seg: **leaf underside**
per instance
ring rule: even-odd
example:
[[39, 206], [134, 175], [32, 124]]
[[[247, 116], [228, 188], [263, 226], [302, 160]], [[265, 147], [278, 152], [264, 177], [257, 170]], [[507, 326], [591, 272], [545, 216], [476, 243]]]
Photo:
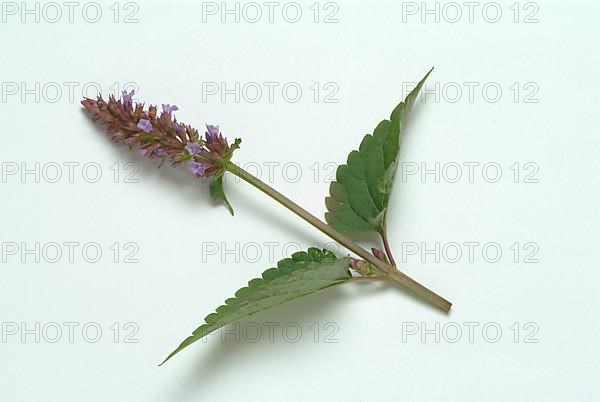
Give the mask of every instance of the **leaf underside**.
[[413, 105], [426, 79], [431, 72], [431, 69], [427, 74], [398, 106], [393, 111], [389, 120], [384, 120], [378, 124], [372, 134], [367, 134], [363, 139], [358, 150], [353, 150], [349, 155], [345, 164], [339, 166], [336, 173], [336, 180], [330, 184], [330, 196], [326, 198], [326, 204], [328, 211], [325, 215], [326, 221], [337, 230], [343, 232], [374, 232], [383, 233], [385, 228], [385, 220], [394, 179], [397, 169], [402, 130], [405, 124], [407, 116]]
[[306, 296], [321, 290], [349, 281], [351, 277], [348, 267], [348, 258], [339, 258], [329, 251], [311, 248], [306, 252], [300, 252], [278, 262], [277, 268], [271, 268], [263, 272], [262, 278], [252, 279], [247, 286], [238, 290], [233, 298], [229, 298], [214, 312], [205, 317], [205, 323], [199, 327], [174, 350], [165, 360], [162, 364], [188, 346], [221, 327], [275, 306], [300, 297]]

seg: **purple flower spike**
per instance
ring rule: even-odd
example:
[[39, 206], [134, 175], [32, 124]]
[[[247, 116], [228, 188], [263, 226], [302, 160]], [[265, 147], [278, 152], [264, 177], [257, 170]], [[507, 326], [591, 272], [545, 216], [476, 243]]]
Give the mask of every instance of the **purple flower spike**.
[[186, 166], [187, 169], [197, 176], [204, 176], [206, 170], [204, 164], [194, 161], [189, 161]]
[[170, 115], [171, 115], [172, 112], [175, 111], [179, 110], [177, 106], [175, 105], [166, 104], [162, 104], [163, 113]]
[[144, 119], [140, 119], [139, 123], [138, 121], [137, 127], [147, 133], [150, 133], [153, 129], [152, 122], [151, 124], [150, 120]]
[[132, 104], [132, 98], [134, 94], [134, 90], [132, 90], [128, 94], [126, 90], [123, 90], [122, 93], [122, 101], [124, 106], [127, 107], [131, 106]]
[[185, 147], [185, 148], [189, 153], [193, 155], [197, 155], [201, 153], [202, 151], [202, 147], [198, 144], [194, 142], [188, 142]]
[[94, 121], [98, 120], [106, 125], [108, 133], [114, 142], [118, 142], [139, 150], [139, 154], [149, 158], [160, 158], [168, 161], [174, 166], [188, 163], [188, 169], [198, 176], [207, 177], [212, 177], [222, 172], [226, 161], [230, 160], [232, 152], [240, 146], [237, 140], [231, 147], [221, 133], [218, 126], [208, 125], [206, 135], [210, 139], [210, 143], [202, 139], [198, 130], [186, 124], [176, 121], [172, 115], [174, 111], [178, 109], [176, 105], [164, 104], [159, 117], [157, 113], [157, 107], [153, 105], [146, 107], [133, 99], [134, 91], [125, 91], [119, 99], [111, 95], [106, 102], [100, 95], [95, 99], [86, 98], [81, 101], [82, 105]]

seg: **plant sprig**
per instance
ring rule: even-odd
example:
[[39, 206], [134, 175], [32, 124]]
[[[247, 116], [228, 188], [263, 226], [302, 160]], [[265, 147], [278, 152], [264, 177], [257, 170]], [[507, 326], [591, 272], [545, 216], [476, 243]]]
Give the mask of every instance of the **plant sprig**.
[[[140, 155], [169, 161], [173, 165], [183, 164], [196, 176], [210, 178], [209, 186], [211, 197], [227, 206], [233, 216], [233, 209], [225, 194], [222, 180], [226, 172], [237, 176], [273, 199], [360, 258], [340, 257], [329, 251], [312, 248], [305, 252], [296, 253], [264, 272], [261, 278], [252, 279], [247, 286], [239, 290], [213, 313], [206, 316], [205, 321], [168, 356], [163, 363], [188, 346], [221, 327], [280, 304], [344, 283], [363, 280], [376, 280], [396, 282], [445, 311], [450, 311], [451, 303], [400, 271], [394, 259], [387, 233], [387, 214], [396, 171], [401, 140], [408, 115], [430, 71], [392, 112], [390, 118], [379, 123], [372, 133], [365, 136], [358, 149], [350, 153], [345, 164], [338, 167], [335, 181], [330, 184], [330, 195], [326, 199], [325, 223], [270, 186], [232, 162], [233, 152], [240, 147], [241, 140], [237, 139], [230, 145], [217, 126], [208, 125], [203, 138], [193, 127], [177, 122], [173, 115], [178, 106], [162, 104], [162, 114], [151, 104], [147, 110], [142, 104], [132, 102], [133, 93], [124, 92], [120, 99], [110, 96], [108, 102], [101, 99], [83, 99], [82, 104], [94, 120], [102, 121], [114, 140], [139, 149]], [[351, 239], [356, 233], [377, 233], [381, 238], [384, 251], [374, 248], [369, 252]]]

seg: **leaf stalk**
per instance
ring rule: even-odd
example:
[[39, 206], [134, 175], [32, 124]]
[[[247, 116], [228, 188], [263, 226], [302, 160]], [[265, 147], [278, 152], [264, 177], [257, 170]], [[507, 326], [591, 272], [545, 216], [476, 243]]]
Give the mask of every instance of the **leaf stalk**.
[[387, 230], [385, 227], [381, 233], [381, 237], [384, 245], [385, 252], [389, 261], [392, 266], [397, 267], [397, 265], [393, 257], [393, 256], [389, 243], [388, 239]]

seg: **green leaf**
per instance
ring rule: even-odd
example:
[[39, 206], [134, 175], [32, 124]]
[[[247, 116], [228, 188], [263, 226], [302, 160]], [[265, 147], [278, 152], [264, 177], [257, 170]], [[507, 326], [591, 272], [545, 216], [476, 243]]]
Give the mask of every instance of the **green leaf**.
[[427, 74], [410, 93], [393, 111], [389, 120], [384, 120], [378, 124], [372, 134], [367, 134], [363, 139], [358, 150], [351, 151], [345, 164], [339, 166], [336, 173], [336, 180], [330, 184], [330, 197], [325, 198], [328, 211], [325, 215], [326, 221], [337, 230], [344, 232], [384, 232], [386, 215], [394, 179], [397, 169], [401, 137], [407, 116], [417, 98], [419, 92], [431, 70]]
[[349, 281], [351, 277], [348, 266], [349, 262], [348, 258], [338, 258], [330, 251], [311, 248], [306, 252], [300, 252], [293, 254], [291, 258], [284, 259], [278, 262], [277, 268], [271, 268], [262, 273], [262, 278], [252, 279], [246, 287], [240, 289], [235, 293], [235, 297], [227, 299], [224, 305], [217, 308], [215, 312], [205, 317], [205, 323], [199, 327], [170, 354], [162, 364], [186, 347], [221, 327], [262, 311], [297, 298], [309, 295], [318, 291]]
[[234, 215], [234, 211], [226, 196], [224, 192], [223, 186], [223, 182], [224, 172], [221, 172], [212, 178], [209, 184], [209, 189], [211, 197], [216, 201], [221, 202], [226, 205], [231, 214]]

